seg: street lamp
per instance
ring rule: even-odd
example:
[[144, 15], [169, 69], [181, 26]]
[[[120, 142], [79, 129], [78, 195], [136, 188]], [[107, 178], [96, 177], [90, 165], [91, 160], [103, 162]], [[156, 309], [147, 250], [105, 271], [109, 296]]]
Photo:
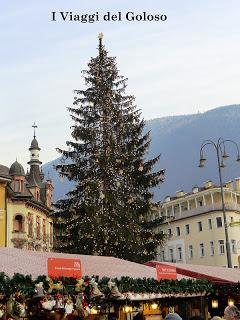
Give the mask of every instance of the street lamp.
[[224, 140], [224, 139], [220, 137], [216, 143], [211, 140], [205, 140], [202, 144], [200, 150], [200, 154], [199, 167], [202, 168], [204, 167], [206, 160], [206, 159], [203, 152], [205, 147], [209, 145], [213, 146], [216, 152], [217, 156], [218, 170], [220, 185], [221, 192], [222, 208], [224, 224], [225, 235], [226, 243], [227, 263], [229, 268], [232, 268], [231, 254], [230, 247], [228, 232], [228, 228], [227, 223], [224, 196], [222, 178], [221, 170], [225, 167], [224, 160], [226, 160], [229, 156], [226, 151], [225, 146], [226, 143], [231, 143], [235, 145], [237, 149], [237, 157], [236, 161], [240, 163], [240, 155], [238, 146], [236, 142], [232, 140], [228, 139]]

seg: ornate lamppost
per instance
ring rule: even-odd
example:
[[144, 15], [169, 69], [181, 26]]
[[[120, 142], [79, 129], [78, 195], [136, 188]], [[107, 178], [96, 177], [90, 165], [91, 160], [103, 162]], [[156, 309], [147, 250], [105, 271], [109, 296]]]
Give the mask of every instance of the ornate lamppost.
[[228, 139], [224, 139], [220, 137], [216, 144], [215, 142], [211, 140], [207, 140], [203, 141], [203, 142], [200, 149], [200, 157], [199, 166], [200, 168], [204, 167], [206, 159], [203, 152], [205, 147], [208, 145], [210, 145], [215, 149], [217, 157], [218, 170], [221, 193], [222, 207], [225, 235], [226, 245], [227, 263], [229, 268], [232, 268], [231, 253], [230, 245], [229, 240], [228, 229], [226, 215], [223, 186], [221, 170], [225, 167], [224, 160], [226, 160], [229, 156], [226, 151], [225, 145], [228, 143], [231, 143], [235, 145], [237, 149], [237, 157], [236, 161], [240, 163], [240, 155], [238, 146], [236, 142], [232, 140]]

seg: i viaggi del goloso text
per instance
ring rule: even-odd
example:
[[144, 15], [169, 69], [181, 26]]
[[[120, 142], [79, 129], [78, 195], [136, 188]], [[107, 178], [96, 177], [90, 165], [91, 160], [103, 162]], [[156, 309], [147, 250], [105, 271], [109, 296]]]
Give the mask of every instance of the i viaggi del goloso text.
[[167, 14], [155, 14], [144, 12], [146, 11], [136, 13], [131, 11], [124, 13], [119, 11], [115, 13], [110, 12], [102, 13], [96, 12], [92, 14], [85, 14], [75, 13], [71, 11], [51, 11], [51, 20], [54, 21], [76, 22], [85, 23], [92, 23], [100, 21], [116, 21], [145, 22], [162, 22], [167, 20]]

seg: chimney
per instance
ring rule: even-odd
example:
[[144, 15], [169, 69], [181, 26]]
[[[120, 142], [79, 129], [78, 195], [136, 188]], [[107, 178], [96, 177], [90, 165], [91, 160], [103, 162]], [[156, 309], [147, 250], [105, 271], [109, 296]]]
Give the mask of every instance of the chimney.
[[204, 188], [207, 189], [212, 187], [213, 185], [212, 181], [211, 180], [207, 180], [204, 185]]
[[169, 202], [171, 200], [170, 196], [166, 196], [164, 200], [164, 202]]
[[239, 178], [235, 178], [236, 186], [236, 191], [240, 191], [240, 178], [238, 177]]
[[225, 185], [228, 189], [233, 191], [234, 190], [233, 181], [231, 180], [227, 182], [226, 183]]
[[176, 197], [178, 198], [184, 196], [184, 194], [183, 190], [178, 190], [180, 191], [176, 191]]
[[192, 193], [196, 193], [200, 191], [199, 190], [198, 186], [194, 186], [192, 189]]

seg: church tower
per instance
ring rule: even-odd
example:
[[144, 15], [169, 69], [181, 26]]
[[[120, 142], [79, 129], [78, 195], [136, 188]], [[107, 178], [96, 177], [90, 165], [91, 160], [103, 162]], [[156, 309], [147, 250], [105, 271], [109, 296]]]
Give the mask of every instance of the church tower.
[[40, 195], [42, 186], [42, 182], [44, 178], [43, 174], [40, 170], [40, 166], [42, 163], [39, 159], [40, 150], [36, 136], [35, 130], [37, 127], [35, 123], [32, 127], [34, 128], [34, 135], [29, 149], [30, 153], [30, 160], [28, 163], [30, 166], [30, 171], [27, 176], [28, 186], [35, 199], [35, 200], [40, 201]]
[[[52, 208], [52, 196], [53, 186], [48, 174], [48, 179], [44, 182], [44, 175], [40, 167], [42, 163], [39, 158], [40, 150], [36, 136], [35, 130], [37, 127], [34, 122], [33, 126], [34, 130], [33, 138], [29, 149], [30, 153], [30, 159], [28, 163], [31, 169], [25, 174], [24, 168], [17, 160], [11, 165], [10, 169], [0, 165], [0, 245], [22, 249], [38, 251], [51, 251], [53, 246], [53, 220], [51, 216]], [[3, 218], [1, 223], [1, 210]]]

